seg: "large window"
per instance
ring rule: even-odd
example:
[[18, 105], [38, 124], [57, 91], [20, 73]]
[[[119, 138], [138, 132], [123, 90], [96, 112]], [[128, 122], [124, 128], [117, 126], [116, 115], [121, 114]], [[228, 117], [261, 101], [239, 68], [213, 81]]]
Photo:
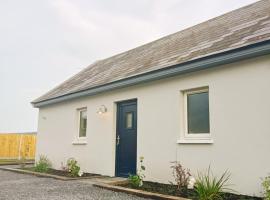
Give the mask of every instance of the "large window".
[[197, 134], [201, 133], [202, 134], [209, 133], [209, 100], [208, 91], [197, 91], [193, 92], [187, 93], [186, 97], [187, 105], [187, 126], [188, 134]]
[[79, 135], [80, 139], [82, 137], [86, 137], [87, 123], [87, 109], [80, 109], [79, 112]]

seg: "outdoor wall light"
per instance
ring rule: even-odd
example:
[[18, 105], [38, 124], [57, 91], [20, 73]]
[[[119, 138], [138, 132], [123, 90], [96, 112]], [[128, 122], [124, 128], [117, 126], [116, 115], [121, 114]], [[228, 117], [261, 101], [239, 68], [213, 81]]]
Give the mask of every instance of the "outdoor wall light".
[[103, 105], [101, 105], [98, 110], [97, 113], [99, 114], [103, 114], [107, 112], [107, 108]]

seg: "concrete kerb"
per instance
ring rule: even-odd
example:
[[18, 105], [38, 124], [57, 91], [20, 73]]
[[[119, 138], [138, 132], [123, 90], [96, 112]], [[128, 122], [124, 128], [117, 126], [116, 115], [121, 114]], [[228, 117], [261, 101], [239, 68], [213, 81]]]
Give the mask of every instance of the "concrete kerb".
[[60, 176], [56, 175], [48, 174], [37, 172], [30, 171], [21, 169], [7, 168], [5, 168], [1, 167], [0, 170], [2, 170], [14, 172], [18, 173], [34, 175], [40, 177], [45, 177], [52, 178], [65, 181], [74, 180], [89, 179], [98, 178], [102, 176], [81, 177], [74, 177], [76, 178], [68, 177]]
[[190, 200], [190, 199], [168, 195], [167, 195], [156, 193], [149, 192], [135, 189], [128, 188], [122, 187], [118, 185], [107, 184], [95, 183], [94, 182], [93, 186], [105, 189], [111, 190], [113, 191], [126, 193], [134, 195], [141, 197], [154, 199], [161, 200]]

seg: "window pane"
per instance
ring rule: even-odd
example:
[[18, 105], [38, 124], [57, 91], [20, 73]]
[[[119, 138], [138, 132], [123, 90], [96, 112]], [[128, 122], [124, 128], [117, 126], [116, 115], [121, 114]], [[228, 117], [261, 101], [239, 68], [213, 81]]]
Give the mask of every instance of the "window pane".
[[187, 97], [187, 101], [188, 127], [188, 133], [209, 133], [209, 101], [208, 92], [201, 92], [203, 93], [188, 94]]
[[126, 114], [126, 128], [132, 128], [133, 124], [133, 113], [131, 112], [127, 113]]
[[80, 122], [79, 133], [79, 137], [86, 137], [87, 120], [87, 112], [85, 111], [80, 111]]

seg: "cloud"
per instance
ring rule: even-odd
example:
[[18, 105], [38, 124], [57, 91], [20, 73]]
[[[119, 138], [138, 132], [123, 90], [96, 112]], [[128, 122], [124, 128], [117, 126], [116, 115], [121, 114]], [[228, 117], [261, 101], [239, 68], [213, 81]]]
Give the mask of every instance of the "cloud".
[[96, 29], [97, 28], [91, 21], [91, 19], [89, 19], [83, 16], [81, 11], [79, 7], [75, 4], [69, 1], [65, 0], [54, 0], [50, 2], [52, 6], [56, 9], [57, 9], [58, 13], [62, 18], [64, 23], [73, 27], [74, 28], [78, 28], [83, 31], [90, 31], [90, 32]]

